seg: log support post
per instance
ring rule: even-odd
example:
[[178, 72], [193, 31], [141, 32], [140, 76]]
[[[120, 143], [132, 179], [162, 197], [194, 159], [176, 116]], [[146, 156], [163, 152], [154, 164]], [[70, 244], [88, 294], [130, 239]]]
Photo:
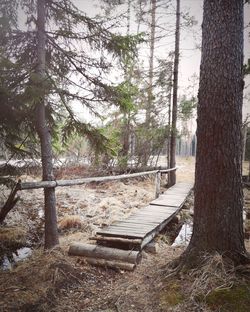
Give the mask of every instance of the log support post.
[[161, 178], [161, 173], [159, 170], [156, 174], [155, 179], [155, 198], [158, 198], [160, 194]]

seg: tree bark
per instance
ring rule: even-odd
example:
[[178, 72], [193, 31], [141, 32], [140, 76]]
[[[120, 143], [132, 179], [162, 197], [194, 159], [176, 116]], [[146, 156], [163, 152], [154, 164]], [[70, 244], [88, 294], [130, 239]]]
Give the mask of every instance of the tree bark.
[[204, 0], [204, 6], [202, 32], [202, 54], [200, 72], [200, 80], [198, 100], [197, 139], [194, 203], [194, 221], [192, 238], [186, 252], [187, 256], [193, 253], [210, 252], [208, 253], [218, 252], [240, 262], [246, 254], [243, 231], [243, 199], [241, 169], [242, 163], [242, 135], [241, 131], [242, 123], [243, 73], [243, 0], [220, 1]]
[[[176, 21], [175, 42], [175, 49], [174, 62], [173, 83], [173, 95], [172, 116], [171, 138], [170, 141], [170, 168], [174, 168], [176, 165], [176, 144], [177, 126], [176, 128], [177, 120], [177, 107], [178, 85], [178, 79], [179, 59], [179, 55], [180, 33], [180, 0], [176, 0]], [[176, 172], [172, 171], [169, 176], [169, 186], [175, 185], [176, 181]]]
[[[43, 181], [54, 181], [53, 171], [52, 154], [51, 133], [46, 119], [45, 100], [45, 89], [44, 92], [36, 106], [36, 129], [40, 140], [41, 148], [41, 154], [43, 173]], [[45, 0], [38, 0], [37, 3], [37, 66], [36, 73], [40, 84], [43, 88], [46, 79], [45, 75], [46, 59], [45, 61], [46, 47], [45, 22], [46, 12]], [[57, 228], [56, 202], [55, 193], [55, 188], [44, 188], [45, 210], [45, 248], [49, 249], [59, 244]]]

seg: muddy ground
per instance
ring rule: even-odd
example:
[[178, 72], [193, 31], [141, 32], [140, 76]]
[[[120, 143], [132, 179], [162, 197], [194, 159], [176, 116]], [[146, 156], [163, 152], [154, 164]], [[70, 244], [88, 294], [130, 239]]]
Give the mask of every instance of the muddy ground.
[[[80, 257], [69, 257], [67, 253], [69, 244], [74, 241], [88, 242], [98, 227], [110, 224], [116, 220], [123, 219], [147, 204], [155, 197], [154, 178], [138, 179], [60, 188], [56, 189], [60, 244], [60, 248], [46, 253], [42, 249], [43, 239], [43, 195], [42, 190], [22, 191], [20, 201], [15, 209], [9, 214], [5, 225], [0, 228], [0, 252], [5, 264], [4, 270], [0, 270], [0, 311], [75, 311], [98, 312], [125, 312], [202, 311], [247, 311], [247, 307], [250, 303], [244, 294], [250, 294], [248, 280], [246, 276], [244, 285], [240, 284], [241, 308], [235, 302], [240, 300], [237, 292], [237, 300], [232, 299], [231, 306], [223, 308], [226, 303], [214, 301], [210, 304], [203, 295], [222, 285], [230, 290], [230, 285], [238, 285], [239, 279], [234, 273], [221, 270], [222, 262], [219, 256], [212, 259], [199, 276], [194, 272], [188, 276], [167, 277], [166, 265], [181, 254], [185, 248], [184, 244], [172, 244], [177, 229], [180, 225], [173, 224], [156, 238], [158, 249], [157, 254], [143, 253], [143, 258], [141, 263], [134, 272], [115, 271], [110, 269], [98, 268], [88, 265]], [[193, 181], [194, 175], [194, 159], [178, 159], [178, 166], [177, 182]], [[192, 195], [179, 219], [180, 220], [190, 219], [190, 208], [192, 211]], [[81, 176], [77, 170], [72, 173], [66, 170], [57, 174], [62, 178], [68, 178]], [[24, 247], [21, 251], [26, 260], [18, 261], [23, 257], [12, 252]], [[34, 180], [35, 176], [22, 176], [22, 180], [30, 181]], [[6, 188], [2, 188], [2, 203], [7, 192]], [[164, 180], [161, 188], [164, 190]], [[183, 242], [188, 238], [184, 236]], [[220, 270], [216, 271], [219, 266]]]

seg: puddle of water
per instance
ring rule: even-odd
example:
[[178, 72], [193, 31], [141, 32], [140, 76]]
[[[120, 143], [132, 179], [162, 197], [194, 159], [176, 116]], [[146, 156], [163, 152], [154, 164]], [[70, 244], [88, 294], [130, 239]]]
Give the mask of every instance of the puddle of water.
[[24, 247], [17, 250], [15, 254], [14, 252], [11, 257], [7, 257], [7, 255], [4, 256], [0, 268], [3, 270], [9, 270], [14, 267], [16, 263], [29, 257], [32, 253], [32, 249], [28, 247]]
[[11, 269], [12, 265], [7, 256], [5, 255], [2, 261], [0, 268], [4, 271]]
[[184, 223], [178, 235], [172, 245], [173, 246], [180, 246], [187, 245], [189, 242], [191, 238], [192, 233], [193, 225], [188, 223]]

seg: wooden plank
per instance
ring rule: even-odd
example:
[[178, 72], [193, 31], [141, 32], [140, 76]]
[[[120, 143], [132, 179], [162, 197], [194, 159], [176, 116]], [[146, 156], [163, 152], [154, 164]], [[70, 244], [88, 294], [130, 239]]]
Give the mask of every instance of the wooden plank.
[[150, 225], [141, 224], [141, 225], [134, 223], [121, 223], [117, 224], [113, 224], [109, 226], [109, 228], [112, 227], [112, 228], [114, 227], [118, 228], [120, 227], [124, 227], [138, 229], [138, 227], [143, 228], [148, 228], [153, 226], [152, 224]]
[[143, 209], [137, 211], [135, 214], [142, 212], [148, 211], [153, 212], [161, 211], [164, 212], [171, 212], [176, 210], [176, 207], [168, 206], [164, 206], [155, 204], [155, 205], [150, 204], [150, 205]]
[[[141, 213], [152, 213], [152, 215], [155, 214], [159, 213], [163, 213], [167, 214], [170, 213], [170, 214], [175, 212], [176, 211], [176, 207], [170, 207], [170, 209], [164, 209], [167, 207], [165, 206], [151, 205], [148, 209], [144, 209], [138, 212], [138, 214]], [[137, 216], [137, 213], [136, 214]]]
[[[138, 224], [139, 227], [141, 224], [150, 225], [154, 225], [158, 223], [157, 221], [153, 222], [155, 221], [150, 222], [150, 221], [145, 222], [147, 221], [143, 222], [143, 220], [141, 219], [137, 221], [132, 219], [128, 220], [124, 220], [123, 223], [134, 224]], [[112, 223], [115, 224], [117, 223]]]
[[131, 233], [136, 234], [140, 234], [144, 233], [144, 231], [139, 229], [133, 228], [118, 227], [112, 226], [110, 226], [106, 229], [98, 232], [98, 233], [102, 232], [103, 233], [105, 232], [106, 233], [115, 231], [113, 232], [119, 232], [128, 233], [128, 231], [131, 235]]
[[152, 210], [146, 210], [144, 211], [139, 212], [135, 215], [139, 216], [140, 215], [149, 215], [153, 216], [160, 215], [170, 214], [174, 212], [173, 210], [173, 212], [167, 211], [160, 211], [154, 210], [156, 211]]
[[137, 217], [132, 219], [128, 219], [128, 221], [132, 220], [134, 221], [139, 220], [144, 221], [148, 221], [153, 220], [151, 221], [155, 222], [159, 221], [165, 218], [165, 216], [159, 216], [161, 217], [157, 216], [153, 216], [155, 217], [153, 218], [150, 216], [137, 216]]
[[189, 194], [189, 190], [181, 190], [183, 189], [177, 190], [177, 189], [175, 190], [168, 190], [163, 193], [163, 195], [172, 195], [187, 196]]
[[132, 227], [143, 227], [141, 226], [147, 227], [152, 226], [150, 227], [154, 226], [154, 223], [143, 223], [139, 224], [138, 222], [121, 222], [119, 223], [113, 223], [112, 226], [116, 226], [117, 227], [121, 226], [125, 227], [123, 226]]
[[143, 230], [136, 232], [138, 231], [133, 231], [132, 229], [120, 228], [121, 229], [113, 228], [103, 233], [109, 233], [113, 235], [114, 233], [119, 234], [130, 236], [134, 236], [139, 238], [143, 238], [146, 234], [152, 230], [153, 229], [149, 230]]
[[99, 231], [95, 234], [99, 235], [110, 236], [122, 237], [127, 238], [142, 238], [142, 239], [146, 236], [144, 235], [138, 234], [124, 233], [123, 231], [123, 233], [116, 231], [109, 232], [105, 231]]
[[131, 222], [141, 221], [152, 223], [154, 223], [163, 218], [164, 217], [157, 217], [157, 219], [155, 215], [155, 218], [153, 218], [150, 216], [135, 216], [134, 218], [130, 218], [126, 220], [128, 222], [133, 221]]
[[167, 206], [155, 205], [150, 205], [152, 204], [148, 205], [148, 206], [141, 209], [136, 212], [135, 215], [137, 212], [146, 211], [159, 211], [157, 210], [163, 211], [167, 211], [165, 212], [169, 211], [171, 212], [176, 210], [176, 208], [171, 206]]
[[153, 229], [154, 229], [155, 226], [140, 226], [139, 228], [137, 224], [137, 226], [133, 225], [132, 226], [124, 224], [125, 225], [113, 226], [108, 229], [113, 230], [114, 228], [114, 230], [118, 229], [119, 230], [123, 230], [128, 232], [129, 233], [133, 232], [134, 233], [144, 233], [145, 231], [149, 231]]
[[165, 195], [179, 195], [186, 196], [190, 193], [190, 189], [177, 189], [173, 190], [168, 190], [163, 193]]
[[[109, 227], [105, 230], [102, 231], [103, 233], [115, 231], [116, 232], [130, 233], [131, 235], [131, 233], [136, 234], [141, 234], [145, 232], [143, 230], [135, 229], [137, 228], [133, 228], [119, 227], [111, 226]], [[99, 231], [98, 233], [100, 233]]]
[[171, 213], [169, 212], [159, 212], [143, 211], [145, 212], [138, 213], [137, 216], [149, 216], [153, 217], [156, 216], [160, 216], [171, 215]]
[[186, 194], [186, 192], [183, 194], [182, 194], [178, 191], [176, 189], [175, 193], [172, 193], [162, 194], [159, 196], [167, 196], [171, 198], [185, 198]]
[[173, 201], [174, 200], [166, 202], [165, 200], [157, 200], [159, 199], [156, 200], [151, 202], [150, 205], [168, 206], [172, 206], [173, 207], [178, 208], [182, 202], [183, 201], [175, 201], [177, 200]]
[[168, 206], [172, 206], [178, 208], [185, 200], [185, 196], [184, 198], [176, 199], [172, 199], [165, 195], [161, 195], [161, 196], [150, 203], [150, 205], [157, 205]]
[[153, 220], [155, 222], [161, 222], [161, 220], [163, 220], [167, 218], [169, 216], [173, 214], [165, 214], [163, 215], [157, 215], [153, 216], [149, 215], [144, 215], [138, 216], [138, 218], [137, 219], [133, 219], [134, 221], [139, 220], [148, 221]]
[[172, 200], [177, 199], [177, 200], [179, 199], [184, 200], [186, 199], [186, 195], [176, 195], [168, 194], [170, 195], [166, 194], [161, 194], [158, 198], [154, 200], [154, 201], [162, 199], [167, 200]]
[[175, 191], [177, 190], [182, 192], [185, 191], [188, 193], [192, 188], [192, 185], [178, 185], [171, 187], [172, 188], [166, 190], [166, 192], [171, 191]]
[[159, 205], [149, 205], [151, 206], [147, 208], [149, 209], [145, 209], [138, 211], [138, 213], [143, 212], [150, 212], [155, 213], [159, 212], [166, 213], [173, 213], [176, 209], [176, 207], [163, 206]]
[[159, 212], [155, 211], [156, 212], [152, 211], [144, 211], [139, 213], [139, 212], [135, 215], [132, 216], [134, 217], [130, 217], [128, 218], [133, 218], [140, 217], [144, 215], [145, 216], [151, 217], [155, 216], [156, 217], [158, 215], [162, 215], [171, 214], [175, 212], [175, 210], [173, 211], [169, 211], [163, 212], [157, 211]]
[[[155, 223], [155, 222], [160, 223], [167, 218], [173, 214], [167, 214], [169, 215], [156, 216], [153, 218], [150, 219]], [[147, 216], [139, 218], [133, 220], [134, 222], [135, 220], [135, 222], [140, 220], [142, 222], [150, 221], [151, 220], [145, 217]]]

